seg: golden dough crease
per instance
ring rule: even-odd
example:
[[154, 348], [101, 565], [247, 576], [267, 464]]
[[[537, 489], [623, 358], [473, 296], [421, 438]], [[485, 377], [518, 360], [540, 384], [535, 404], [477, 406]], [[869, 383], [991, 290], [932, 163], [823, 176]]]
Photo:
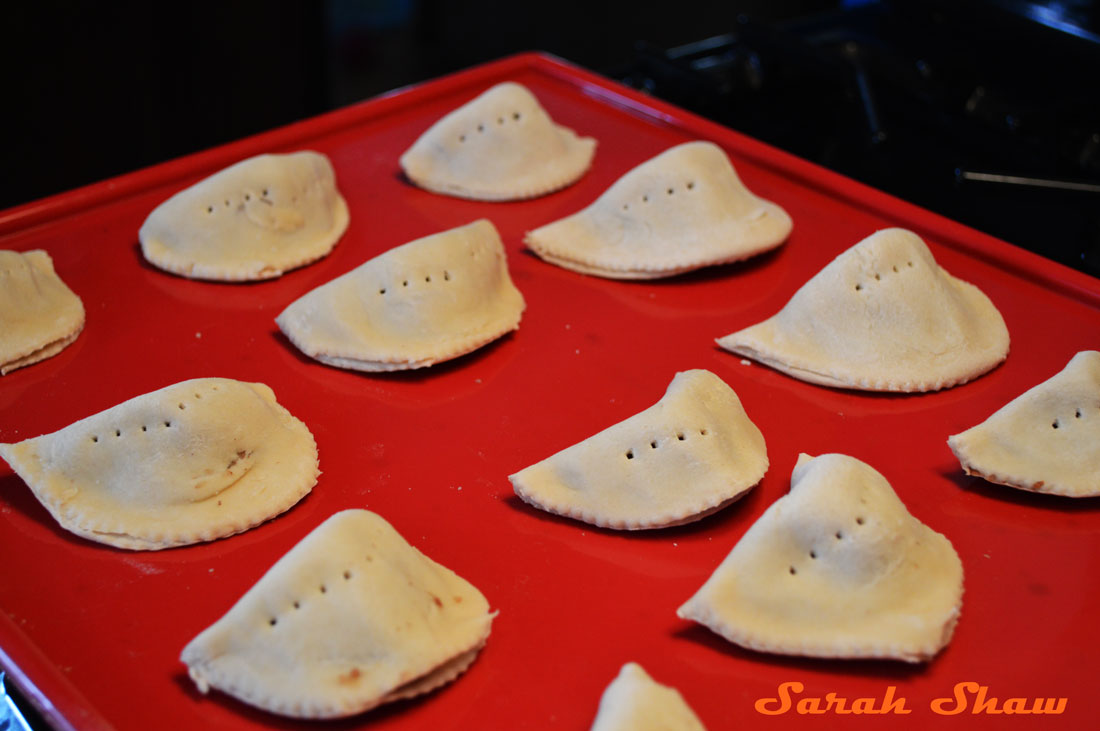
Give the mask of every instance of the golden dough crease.
[[305, 354], [331, 366], [373, 372], [422, 368], [464, 355], [518, 328], [525, 302], [510, 278], [504, 247], [492, 222], [482, 219], [467, 225], [418, 239], [388, 251], [298, 298], [275, 319], [288, 339]]
[[151, 212], [138, 233], [144, 258], [160, 269], [188, 278], [222, 281], [245, 281], [271, 279], [328, 255], [346, 230], [349, 222], [348, 208], [336, 185], [334, 169], [326, 156], [310, 150], [289, 154], [266, 154], [243, 160], [173, 195]]
[[299, 718], [337, 718], [361, 713], [381, 704], [426, 693], [455, 679], [467, 669], [487, 640], [495, 612], [490, 612], [487, 600], [473, 585], [419, 552], [379, 515], [353, 508], [332, 515], [280, 559], [219, 620], [196, 636], [183, 650], [180, 657], [202, 693], [212, 687], [272, 713]]
[[0, 249], [0, 376], [20, 368], [38, 362], [57, 354], [76, 339], [83, 328], [85, 320], [85, 310], [79, 297], [69, 289], [56, 273], [50, 256], [43, 250], [34, 250], [22, 253]]
[[991, 370], [1008, 356], [1009, 335], [1003, 319], [989, 298], [975, 286], [954, 277], [938, 266], [926, 244], [911, 231], [896, 228], [879, 231], [845, 251], [801, 287], [778, 314], [760, 323], [718, 339], [720, 347], [765, 364], [807, 382], [834, 387], [879, 391], [926, 392], [963, 384]]
[[743, 260], [782, 245], [792, 230], [792, 220], [780, 206], [753, 195], [741, 181], [724, 151], [712, 142], [696, 141], [675, 146], [627, 172], [593, 203], [581, 211], [526, 233], [525, 244], [544, 260], [562, 267], [590, 275], [619, 279], [651, 279], [671, 276], [704, 267]]
[[216, 378], [188, 380], [132, 399], [55, 432], [13, 444], [0, 444], [0, 457], [6, 460], [63, 528], [90, 540], [130, 550], [157, 550], [220, 538], [242, 532], [289, 509], [311, 490], [319, 474], [316, 444], [308, 428], [278, 403], [267, 385]]
[[801, 454], [792, 475], [790, 492], [770, 506], [749, 529], [697, 593], [676, 611], [679, 617], [701, 623], [733, 643], [756, 651], [813, 657], [896, 659], [914, 663], [930, 659], [949, 642], [961, 609], [964, 569], [949, 540], [911, 516], [884, 477], [865, 463], [846, 455], [830, 454], [813, 458]]
[[578, 136], [574, 131], [555, 123], [528, 88], [513, 82], [506, 82], [495, 86], [442, 118], [425, 131], [400, 158], [401, 167], [409, 179], [419, 187], [439, 194], [484, 201], [504, 201], [534, 198], [568, 186], [581, 178], [590, 166], [595, 152], [596, 140]]
[[949, 438], [948, 443], [967, 474], [980, 476], [988, 481], [1024, 490], [1073, 497], [1090, 497], [1100, 495], [1100, 351], [1083, 351], [1075, 354], [1062, 371], [1011, 401], [980, 424]]

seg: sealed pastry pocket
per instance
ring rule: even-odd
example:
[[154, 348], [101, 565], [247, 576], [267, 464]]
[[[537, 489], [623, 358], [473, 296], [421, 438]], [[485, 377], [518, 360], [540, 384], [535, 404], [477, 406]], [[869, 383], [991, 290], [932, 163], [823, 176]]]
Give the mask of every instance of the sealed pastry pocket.
[[501, 201], [537, 197], [572, 184], [586, 172], [594, 156], [596, 141], [555, 123], [529, 90], [517, 83], [507, 82], [495, 86], [433, 124], [400, 158], [401, 167], [410, 180], [418, 186], [437, 193], [478, 200]]
[[792, 231], [792, 220], [780, 206], [753, 195], [741, 181], [724, 151], [713, 143], [699, 141], [675, 146], [626, 173], [593, 203], [579, 212], [526, 233], [525, 244], [546, 261], [581, 273], [617, 279], [650, 279], [670, 276], [703, 267], [739, 261], [780, 246]]
[[334, 170], [328, 158], [311, 150], [285, 155], [260, 155], [235, 164], [173, 195], [150, 214], [138, 232], [144, 257], [156, 267], [181, 276], [207, 280], [240, 281], [268, 279], [326, 256], [341, 238], [349, 223], [348, 207], [337, 188]]
[[791, 492], [778, 500], [753, 524], [701, 588], [676, 613], [682, 618], [697, 621], [734, 643], [750, 649], [781, 654], [837, 658], [890, 658], [916, 663], [930, 659], [949, 642], [961, 610], [963, 583], [962, 563], [948, 540], [910, 515], [885, 478], [868, 465], [847, 455], [830, 454], [813, 458], [802, 454], [791, 476]]
[[700, 519], [735, 501], [762, 479], [769, 465], [763, 436], [749, 418], [735, 392], [713, 373], [701, 369], [677, 373], [661, 400], [653, 406], [593, 436], [508, 477], [518, 497], [540, 509], [604, 527], [631, 530], [671, 526]]
[[1003, 319], [991, 300], [973, 285], [956, 278], [939, 267], [925, 243], [912, 231], [888, 229], [875, 233], [844, 252], [802, 286], [774, 317], [717, 339], [722, 348], [763, 363], [802, 380], [821, 385], [877, 391], [925, 392], [959, 385], [990, 371], [1007, 357], [1010, 338]]
[[217, 688], [249, 704], [277, 714], [301, 718], [337, 718], [360, 713], [381, 704], [426, 693], [457, 678], [469, 667], [488, 638], [494, 616], [484, 596], [473, 585], [419, 552], [376, 513], [355, 509], [336, 513], [310, 533], [277, 562], [221, 618], [200, 633], [182, 650], [181, 659], [201, 692]]
[[36, 497], [65, 529], [88, 539], [127, 549], [153, 550], [214, 539], [243, 531], [290, 508], [310, 491], [319, 476], [316, 445], [307, 427], [279, 405], [267, 385], [210, 378], [187, 381], [135, 398], [49, 434], [14, 444], [0, 444], [0, 454], [30, 486]]
[[307, 355], [329, 365], [363, 371], [389, 371], [421, 368], [468, 353], [518, 328], [525, 302], [511, 280], [502, 241], [491, 221], [483, 220], [409, 242], [382, 254], [295, 300], [275, 320], [288, 339]]
[[1075, 354], [1062, 371], [1017, 397], [979, 424], [948, 439], [948, 443], [966, 472], [992, 482], [1030, 491], [1074, 497], [1100, 496], [1100, 351], [1083, 351]]

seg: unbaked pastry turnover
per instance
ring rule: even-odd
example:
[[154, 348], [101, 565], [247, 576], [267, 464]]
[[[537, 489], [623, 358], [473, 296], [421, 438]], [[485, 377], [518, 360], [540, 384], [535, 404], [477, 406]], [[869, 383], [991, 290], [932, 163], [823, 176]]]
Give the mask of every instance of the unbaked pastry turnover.
[[304, 151], [291, 154], [265, 154], [241, 161], [172, 196], [153, 210], [140, 229], [139, 236], [144, 257], [153, 265], [178, 275], [196, 279], [234, 281], [270, 279], [328, 255], [350, 223], [347, 205], [337, 189], [333, 168], [328, 158], [318, 152]]
[[607, 528], [634, 530], [665, 527], [698, 520], [730, 504], [756, 485], [767, 471], [768, 463], [764, 438], [748, 416], [735, 392], [717, 376], [706, 370], [678, 372], [657, 404], [599, 433], [509, 477], [518, 497], [540, 509]]
[[792, 229], [792, 220], [782, 208], [751, 193], [740, 180], [724, 150], [711, 142], [696, 141], [675, 146], [628, 172], [586, 209], [527, 233], [525, 243], [545, 261], [582, 273], [616, 279], [649, 279], [666, 277], [704, 267], [742, 260], [782, 245]]
[[961, 607], [963, 572], [959, 558], [949, 541], [911, 516], [884, 477], [866, 464], [846, 455], [832, 454], [812, 458], [801, 454], [792, 475], [790, 494], [780, 498], [753, 524], [699, 591], [678, 610], [678, 616], [701, 623], [733, 643], [753, 650], [789, 655], [836, 658], [888, 658], [920, 663], [931, 658], [950, 641]]
[[501, 201], [533, 198], [566, 187], [582, 177], [591, 164], [597, 141], [587, 137], [578, 137], [574, 131], [555, 123], [527, 88], [514, 82], [505, 82], [491, 88], [473, 100], [446, 115], [429, 128], [400, 158], [401, 167], [410, 180], [418, 186], [437, 193], [476, 200]]
[[954, 277], [939, 267], [925, 243], [911, 231], [896, 228], [879, 231], [845, 251], [800, 288], [778, 314], [760, 323], [718, 339], [719, 346], [809, 382], [827, 386], [878, 391], [925, 392], [966, 383], [992, 369], [1007, 357], [1010, 336], [997, 308], [977, 287]]
[[381, 704], [426, 693], [455, 679], [470, 666], [489, 636], [494, 613], [484, 597], [473, 585], [419, 552], [379, 515], [355, 508], [336, 513], [311, 532], [267, 571], [222, 618], [196, 636], [182, 651], [181, 658], [202, 693], [214, 687], [249, 704], [277, 714], [300, 718], [338, 718], [360, 713]]
[[311, 490], [319, 474], [316, 444], [307, 427], [276, 402], [273, 392], [266, 385], [206, 377], [182, 382], [135, 398], [51, 433], [14, 444], [0, 444], [0, 453], [62, 527], [84, 538], [130, 550], [156, 550], [220, 538], [242, 532], [289, 509]]
[[1083, 351], [1076, 354], [1062, 371], [1024, 393], [997, 411], [982, 423], [948, 439], [948, 443], [966, 472], [993, 482], [1025, 490], [1074, 497], [1100, 496], [1100, 351]]
[[0, 376], [57, 354], [76, 339], [84, 326], [85, 312], [80, 298], [70, 290], [55, 272], [52, 260], [44, 250], [34, 250], [22, 253], [0, 249]]
[[703, 724], [676, 688], [656, 683], [638, 663], [625, 663], [616, 679], [605, 690], [600, 701], [597, 716], [590, 731], [705, 731]]
[[465, 226], [418, 239], [385, 252], [349, 272], [317, 288], [290, 304], [275, 320], [292, 343], [309, 356], [329, 365], [363, 371], [390, 371], [423, 368], [470, 352], [518, 328], [525, 302], [509, 276], [504, 248], [496, 229], [489, 220], [481, 219]]

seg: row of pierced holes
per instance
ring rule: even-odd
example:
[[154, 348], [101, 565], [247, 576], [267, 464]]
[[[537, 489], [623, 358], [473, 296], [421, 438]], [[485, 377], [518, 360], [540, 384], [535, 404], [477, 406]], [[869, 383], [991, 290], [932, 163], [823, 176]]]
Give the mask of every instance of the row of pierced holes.
[[[350, 570], [345, 570], [342, 575], [343, 578], [346, 582], [354, 576]], [[325, 584], [320, 584], [318, 588], [320, 594], [324, 594], [329, 590]], [[273, 627], [277, 625], [278, 621], [278, 617], [273, 617], [268, 620], [268, 624]], [[300, 600], [295, 600], [292, 605], [295, 610], [299, 610], [301, 608], [301, 604]]]
[[[212, 214], [215, 209], [215, 205], [208, 205], [206, 210], [208, 214]], [[262, 192], [261, 198], [267, 198], [269, 194], [269, 189], [265, 188]], [[231, 199], [224, 199], [224, 206], [228, 209], [231, 205]], [[252, 197], [250, 193], [245, 193], [244, 198], [246, 202], [250, 201]]]
[[[833, 535], [837, 541], [844, 539], [844, 535], [843, 531], [839, 530]], [[858, 516], [854, 519], [857, 525], [864, 525], [865, 520], [862, 516]], [[814, 550], [809, 551], [809, 558], [816, 560], [818, 557], [818, 553]], [[789, 574], [794, 575], [798, 574], [796, 569], [793, 565], [789, 567]]]
[[[443, 281], [451, 281], [451, 277], [448, 271], [445, 270], [443, 274]], [[387, 289], [383, 287], [379, 289], [379, 294], [384, 296], [387, 292]], [[432, 279], [431, 275], [426, 275], [424, 281], [427, 283], [431, 283]], [[402, 287], [409, 287], [409, 280], [402, 280]]]
[[[1056, 429], [1060, 428], [1060, 420], [1055, 418], [1055, 421], [1051, 423], [1052, 428]], [[1078, 419], [1082, 418], [1082, 412], [1080, 408], [1075, 409], [1075, 418]]]
[[[693, 190], [695, 187], [695, 181], [689, 181], [685, 186], [687, 190]], [[669, 187], [666, 192], [669, 197], [675, 193], [675, 187]], [[644, 194], [642, 197], [642, 203], [648, 203], [650, 199], [649, 194]], [[625, 203], [621, 206], [623, 211], [629, 210], [630, 207], [629, 203]]]
[[[861, 283], [857, 283], [854, 288], [856, 291], [860, 291], [864, 289], [864, 285]], [[881, 275], [877, 271], [874, 275], [874, 279], [877, 281], [881, 280]], [[914, 266], [913, 261], [908, 261], [906, 265], [909, 268], [913, 268]], [[898, 266], [894, 265], [892, 269], [894, 273], [898, 273], [899, 271]]]
[[[522, 118], [521, 112], [515, 111], [510, 115], [514, 121], [518, 121]], [[476, 130], [482, 134], [485, 130], [485, 123], [479, 123]], [[504, 116], [503, 116], [497, 118], [497, 124], [503, 126], [506, 120]], [[459, 136], [459, 142], [465, 142], [467, 138], [466, 133]]]
[[[166, 428], [170, 428], [173, 423], [169, 420], [165, 420], [162, 425]], [[90, 440], [94, 443], [98, 443], [99, 439], [98, 435], [93, 435]], [[203, 396], [197, 392], [192, 395], [196, 400], [200, 400]], [[121, 430], [116, 428], [114, 433], [115, 437], [121, 437]], [[182, 401], [178, 405], [179, 410], [185, 410], [186, 406]], [[148, 425], [142, 425], [141, 429], [143, 433], [148, 431]], [[215, 385], [212, 390], [218, 390]]]
[[[635, 454], [633, 447], [624, 454], [627, 459], [634, 459]], [[676, 436], [679, 441], [685, 441], [687, 437], [685, 432], [679, 431]], [[656, 439], [651, 440], [649, 445], [651, 449], [657, 449], [659, 445], [659, 441]], [[706, 428], [699, 429], [699, 434], [705, 436], [709, 433]]]

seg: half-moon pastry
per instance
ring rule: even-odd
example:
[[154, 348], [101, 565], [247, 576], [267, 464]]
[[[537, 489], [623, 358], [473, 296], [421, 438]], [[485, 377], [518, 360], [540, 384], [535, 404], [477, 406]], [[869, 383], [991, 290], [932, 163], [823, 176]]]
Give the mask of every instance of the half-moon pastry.
[[742, 183], [724, 151], [713, 143], [700, 141], [676, 145], [625, 174], [588, 207], [579, 212], [531, 231], [525, 236], [525, 244], [546, 261], [581, 273], [617, 279], [650, 279], [670, 276], [700, 268], [742, 260], [782, 245], [792, 229], [792, 220], [780, 206], [753, 195]]
[[423, 368], [470, 352], [518, 328], [525, 303], [509, 276], [504, 247], [493, 224], [484, 218], [468, 225], [418, 239], [385, 252], [349, 272], [309, 292], [291, 304], [276, 319], [277, 324], [295, 346], [309, 356], [329, 365], [363, 371], [390, 371]]
[[729, 351], [751, 358], [805, 381], [827, 386], [878, 391], [925, 392], [959, 385], [986, 373], [1008, 357], [1009, 333], [997, 308], [977, 287], [956, 278], [939, 267], [925, 243], [913, 232], [896, 228], [879, 231], [844, 252], [800, 288], [778, 314], [758, 324], [718, 339], [718, 344]]
[[597, 716], [590, 731], [705, 731], [705, 727], [676, 688], [656, 683], [637, 662], [625, 663], [616, 679], [606, 689], [601, 697]]
[[473, 585], [419, 552], [377, 514], [358, 509], [336, 513], [309, 534], [277, 562], [223, 617], [195, 637], [182, 651], [181, 660], [202, 693], [214, 687], [249, 704], [277, 714], [300, 718], [335, 718], [353, 715], [387, 702], [426, 693], [457, 678], [470, 666], [489, 635], [493, 617], [485, 598]]
[[930, 659], [949, 642], [961, 608], [963, 573], [960, 559], [948, 540], [910, 515], [887, 481], [876, 470], [849, 456], [831, 454], [813, 458], [801, 454], [792, 475], [790, 494], [780, 498], [753, 524], [699, 591], [678, 610], [678, 616], [701, 623], [733, 643], [761, 652], [829, 658], [885, 658], [916, 662]]
[[0, 453], [62, 527], [89, 540], [131, 550], [156, 550], [220, 538], [242, 532], [289, 509], [311, 490], [319, 475], [316, 444], [307, 427], [276, 402], [273, 392], [266, 385], [216, 378], [188, 380], [132, 399], [52, 433], [13, 444], [0, 444]]
[[172, 196], [152, 211], [138, 232], [143, 254], [152, 265], [175, 274], [196, 279], [234, 281], [270, 279], [328, 255], [350, 223], [347, 205], [337, 189], [333, 167], [326, 156], [309, 150], [290, 154], [265, 154], [241, 161]]
[[22, 253], [0, 249], [0, 376], [57, 354], [76, 339], [83, 328], [85, 317], [84, 307], [79, 297], [69, 289], [56, 273], [51, 259], [45, 251], [35, 250]]
[[1024, 393], [997, 411], [982, 423], [948, 439], [948, 443], [967, 474], [979, 476], [989, 481], [1025, 490], [1074, 497], [1100, 496], [1100, 351], [1083, 351], [1076, 354], [1062, 371]]
[[764, 438], [746, 414], [735, 392], [714, 374], [704, 369], [677, 373], [663, 397], [655, 405], [599, 433], [509, 477], [518, 497], [540, 509], [607, 528], [634, 530], [672, 526], [697, 520], [730, 504], [756, 485], [767, 471], [768, 463]]
[[530, 91], [520, 84], [508, 82], [494, 86], [473, 100], [443, 117], [428, 129], [400, 158], [401, 167], [413, 183], [432, 192], [475, 200], [502, 201], [533, 198], [566, 187], [582, 177], [589, 167], [595, 152], [596, 141], [555, 123]]

